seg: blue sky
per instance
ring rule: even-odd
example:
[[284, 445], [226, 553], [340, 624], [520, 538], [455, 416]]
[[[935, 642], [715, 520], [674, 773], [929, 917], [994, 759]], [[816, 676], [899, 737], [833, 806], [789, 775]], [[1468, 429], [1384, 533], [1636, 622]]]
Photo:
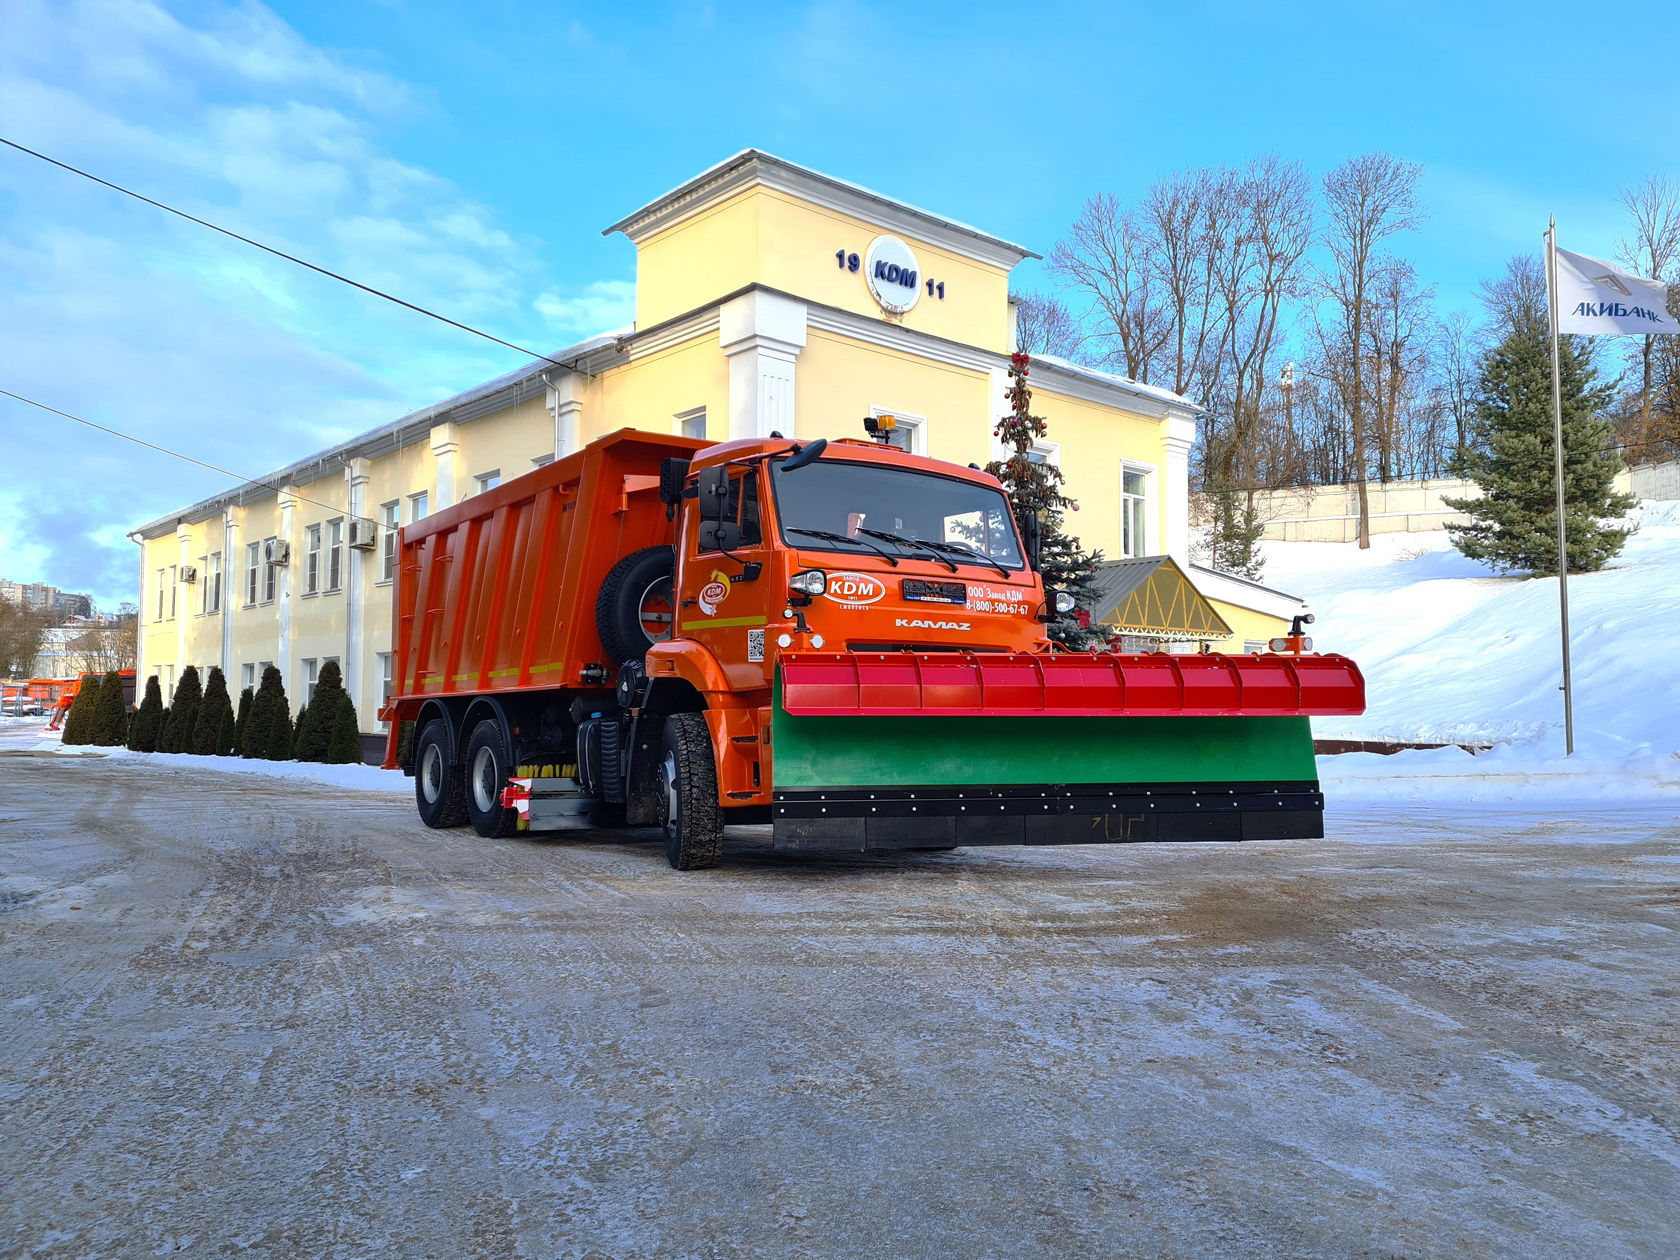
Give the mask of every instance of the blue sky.
[[[1608, 255], [1624, 227], [1616, 190], [1650, 173], [1680, 171], [1680, 5], [1026, 5], [798, 4], [534, 5], [507, 3], [153, 4], [132, 0], [8, 0], [0, 9], [0, 134], [523, 343], [547, 349], [629, 321], [635, 258], [627, 240], [600, 236], [602, 226], [737, 149], [755, 146], [969, 222], [1045, 253], [1094, 191], [1133, 197], [1168, 171], [1278, 151], [1320, 174], [1351, 154], [1381, 148], [1423, 165], [1424, 226], [1398, 242], [1448, 309], [1473, 306], [1476, 287], [1558, 215], [1565, 246]], [[12, 153], [0, 155], [0, 385], [245, 473], [266, 470], [515, 366], [519, 357], [367, 298]], [[136, 562], [127, 529], [221, 488], [226, 479], [0, 401], [0, 575], [90, 590], [107, 604], [133, 597]], [[1051, 287], [1031, 262], [1017, 272], [1018, 288]]]

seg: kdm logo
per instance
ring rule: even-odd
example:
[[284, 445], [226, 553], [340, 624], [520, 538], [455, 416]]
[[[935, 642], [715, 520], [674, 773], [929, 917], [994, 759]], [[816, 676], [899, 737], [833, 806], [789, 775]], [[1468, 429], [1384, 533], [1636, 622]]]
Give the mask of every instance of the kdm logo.
[[719, 605], [729, 596], [730, 588], [726, 574], [714, 569], [711, 575], [712, 579], [698, 593], [698, 604], [707, 617], [715, 616]]
[[829, 574], [826, 597], [848, 608], [860, 608], [876, 602], [884, 597], [887, 590], [881, 581], [867, 574], [852, 572], [837, 572]]

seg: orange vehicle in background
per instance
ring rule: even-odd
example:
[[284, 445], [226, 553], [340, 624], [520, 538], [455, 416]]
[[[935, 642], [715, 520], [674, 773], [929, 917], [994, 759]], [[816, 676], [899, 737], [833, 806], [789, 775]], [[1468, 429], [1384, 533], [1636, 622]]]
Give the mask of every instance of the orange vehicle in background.
[[1071, 608], [1068, 594], [1046, 590], [1038, 571], [1036, 519], [1017, 516], [994, 476], [865, 440], [796, 442], [777, 436], [720, 443], [620, 429], [574, 454], [407, 526], [400, 535], [386, 766], [397, 766], [402, 724], [413, 723], [406, 761], [422, 820], [435, 828], [471, 823], [483, 835], [617, 825], [661, 826], [670, 863], [682, 869], [716, 864], [726, 822], [771, 822], [779, 851], [1321, 836], [1323, 816], [1307, 714], [1363, 712], [1363, 682], [1354, 663], [1339, 655], [1126, 655], [1065, 652], [1045, 636], [1051, 608]]

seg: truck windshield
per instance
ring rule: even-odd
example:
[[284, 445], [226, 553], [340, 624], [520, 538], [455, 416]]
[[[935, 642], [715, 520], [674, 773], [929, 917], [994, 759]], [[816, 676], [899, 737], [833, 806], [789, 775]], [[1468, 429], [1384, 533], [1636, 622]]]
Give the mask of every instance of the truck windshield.
[[1012, 515], [1005, 497], [997, 490], [960, 479], [892, 467], [833, 459], [823, 459], [784, 475], [781, 460], [771, 462], [772, 483], [781, 532], [799, 548], [860, 554], [880, 549], [906, 556], [933, 551], [942, 562], [963, 563], [964, 552], [978, 557], [973, 563], [1001, 566], [1012, 571], [1024, 568]]

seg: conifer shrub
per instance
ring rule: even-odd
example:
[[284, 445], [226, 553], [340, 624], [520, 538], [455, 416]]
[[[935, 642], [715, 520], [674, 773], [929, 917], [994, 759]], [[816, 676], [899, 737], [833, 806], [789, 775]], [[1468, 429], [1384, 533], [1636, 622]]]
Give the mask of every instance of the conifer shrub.
[[221, 730], [224, 713], [232, 711], [224, 674], [219, 667], [212, 666], [209, 670], [203, 698], [199, 710], [191, 740], [190, 751], [197, 755], [206, 756], [216, 755], [217, 738]]
[[346, 694], [338, 706], [325, 759], [330, 764], [358, 764], [362, 760], [360, 739], [357, 718], [352, 702]]
[[221, 723], [219, 724], [214, 747], [214, 755], [224, 757], [232, 755], [236, 734], [236, 720], [231, 702], [223, 706]]
[[307, 714], [300, 712], [293, 752], [299, 761], [330, 762], [329, 749], [338, 721], [339, 711], [347, 707], [351, 710], [351, 722], [355, 721], [354, 706], [343, 685], [340, 664], [335, 661], [327, 661], [321, 669]]
[[155, 752], [163, 709], [160, 684], [157, 676], [153, 675], [147, 679], [141, 703], [137, 706], [130, 728], [128, 746], [132, 751]]
[[271, 665], [264, 670], [248, 716], [246, 728], [240, 737], [241, 755], [248, 759], [268, 759], [270, 737], [275, 725], [276, 708], [288, 714], [288, 738], [290, 734], [289, 709], [279, 668]]
[[90, 743], [91, 719], [102, 683], [98, 676], [90, 674], [82, 677], [75, 697], [63, 723], [61, 741], [64, 746], [84, 745]]
[[196, 667], [189, 665], [183, 669], [171, 707], [171, 713], [159, 743], [159, 751], [170, 753], [191, 753], [193, 745], [192, 739], [203, 697], [202, 684]]
[[121, 675], [115, 670], [106, 674], [98, 692], [91, 718], [88, 742], [96, 746], [109, 747], [122, 745], [127, 735], [127, 712]]
[[282, 699], [273, 706], [272, 725], [270, 729], [267, 750], [267, 759], [273, 761], [293, 761], [294, 730], [288, 704]]
[[301, 756], [299, 750], [304, 746], [304, 742], [309, 733], [308, 729], [310, 720], [311, 703], [301, 704], [293, 722], [293, 758], [297, 760], [319, 760], [315, 758], [305, 758]]
[[235, 725], [232, 753], [236, 755], [242, 755], [244, 734], [246, 730], [254, 696], [254, 688], [248, 686], [242, 689]]

